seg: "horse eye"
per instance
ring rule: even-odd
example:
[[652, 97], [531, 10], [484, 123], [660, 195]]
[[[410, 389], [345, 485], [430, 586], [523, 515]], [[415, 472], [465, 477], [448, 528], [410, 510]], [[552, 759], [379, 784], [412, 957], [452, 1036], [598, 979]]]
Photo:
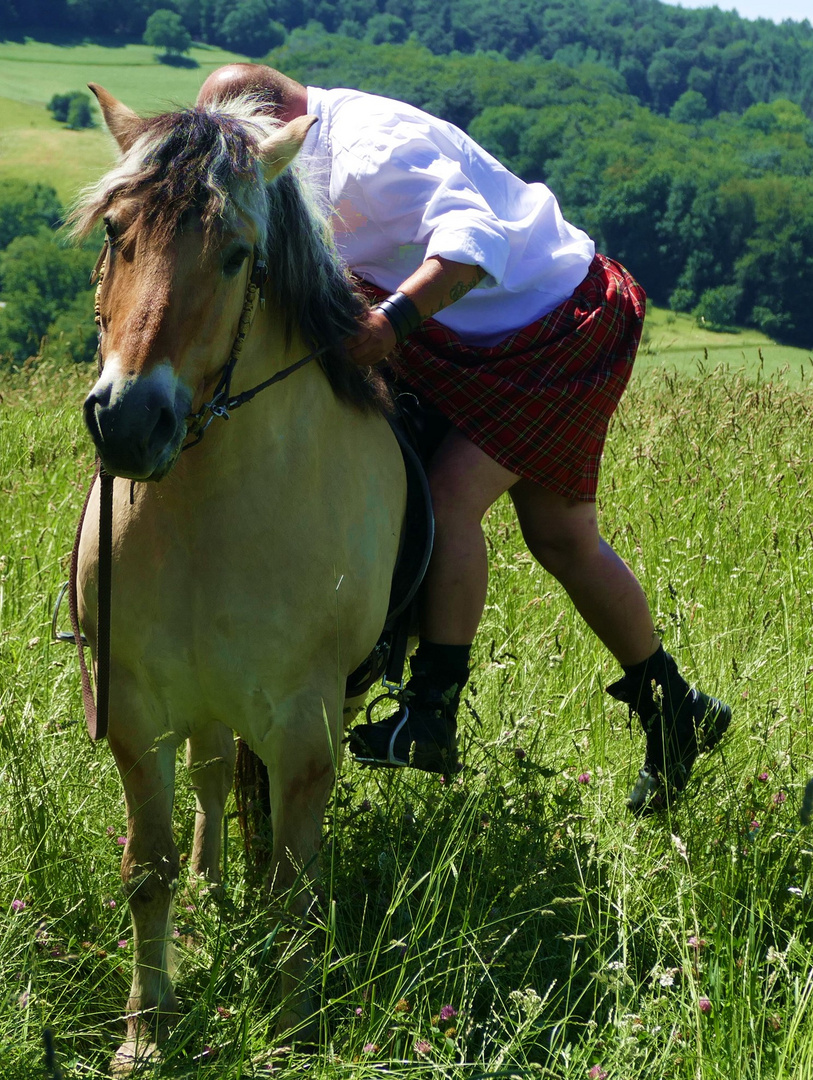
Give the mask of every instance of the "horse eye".
[[231, 252], [224, 261], [223, 268], [224, 274], [228, 277], [236, 275], [240, 270], [249, 254], [248, 248], [240, 248]]
[[112, 244], [114, 244], [118, 235], [115, 224], [111, 218], [106, 215], [103, 220], [107, 240]]

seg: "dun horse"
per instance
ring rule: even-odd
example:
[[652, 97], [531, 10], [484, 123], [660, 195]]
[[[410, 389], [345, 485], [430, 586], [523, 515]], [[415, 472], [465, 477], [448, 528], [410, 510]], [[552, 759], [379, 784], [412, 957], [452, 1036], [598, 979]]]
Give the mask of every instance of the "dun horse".
[[[184, 739], [198, 797], [192, 872], [217, 883], [222, 817], [232, 775], [236, 731], [268, 768], [274, 839], [269, 887], [299, 916], [306, 912], [323, 817], [340, 750], [346, 676], [371, 652], [383, 625], [405, 508], [405, 473], [398, 445], [378, 404], [376, 385], [345, 359], [341, 341], [354, 330], [362, 303], [333, 254], [325, 224], [290, 165], [303, 145], [312, 117], [279, 127], [247, 99], [142, 119], [98, 87], [92, 87], [121, 153], [117, 166], [83, 196], [74, 213], [74, 231], [83, 236], [102, 218], [107, 236], [97, 308], [103, 369], [85, 404], [86, 421], [105, 471], [113, 476], [113, 597], [109, 742], [121, 776], [129, 821], [121, 871], [134, 925], [134, 974], [127, 1008], [128, 1032], [113, 1067], [121, 1074], [153, 1054], [178, 1008], [167, 964], [169, 920], [180, 865], [171, 824], [176, 750]], [[99, 495], [93, 491], [79, 548], [78, 593], [81, 622], [95, 649]], [[285, 1006], [279, 1025], [313, 1036], [305, 951], [290, 950], [280, 973]], [[225, 424], [216, 419], [200, 443], [182, 453], [224, 399], [251, 389], [315, 349], [321, 355], [263, 392]], [[256, 301], [262, 262], [268, 265], [267, 304]]]

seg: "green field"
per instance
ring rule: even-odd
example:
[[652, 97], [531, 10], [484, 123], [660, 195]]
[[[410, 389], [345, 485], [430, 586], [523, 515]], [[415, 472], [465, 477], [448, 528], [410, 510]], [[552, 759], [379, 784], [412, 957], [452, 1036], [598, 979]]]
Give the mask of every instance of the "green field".
[[211, 71], [229, 61], [247, 59], [217, 48], [193, 48], [188, 55], [197, 67], [174, 67], [159, 62], [153, 49], [136, 43], [112, 49], [96, 45], [63, 46], [34, 42], [0, 42], [0, 178], [11, 177], [50, 183], [66, 203], [71, 201], [81, 186], [97, 178], [115, 158], [112, 142], [102, 127], [81, 131], [70, 131], [53, 119], [46, 107], [54, 94], [84, 89], [89, 82], [99, 83], [136, 111], [147, 113], [193, 103], [202, 82]]

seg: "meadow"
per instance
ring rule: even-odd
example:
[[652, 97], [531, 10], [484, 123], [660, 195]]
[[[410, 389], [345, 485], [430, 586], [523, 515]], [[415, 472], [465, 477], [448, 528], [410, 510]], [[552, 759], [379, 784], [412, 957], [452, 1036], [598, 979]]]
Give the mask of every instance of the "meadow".
[[[635, 821], [623, 805], [643, 756], [643, 738], [604, 689], [620, 672], [576, 616], [563, 592], [526, 554], [507, 501], [496, 505], [486, 521], [492, 568], [489, 598], [462, 715], [464, 772], [451, 783], [408, 771], [375, 772], [344, 762], [328, 809], [322, 865], [323, 897], [311, 923], [324, 1034], [323, 1048], [309, 1057], [273, 1044], [276, 923], [266, 916], [256, 874], [245, 858], [232, 807], [224, 846], [225, 886], [222, 898], [191, 895], [182, 876], [175, 916], [177, 981], [184, 1012], [154, 1078], [371, 1080], [379, 1076], [480, 1080], [487, 1078], [809, 1080], [813, 1075], [813, 835], [798, 822], [802, 791], [813, 770], [813, 740], [808, 719], [813, 661], [812, 356], [750, 333], [713, 335], [682, 317], [653, 309], [633, 379], [608, 439], [599, 503], [602, 531], [641, 578], [665, 643], [693, 682], [731, 703], [735, 722], [720, 747], [698, 762], [683, 798], [664, 814]], [[120, 1036], [132, 951], [129, 919], [118, 873], [126, 826], [117, 775], [106, 745], [92, 746], [85, 733], [75, 653], [49, 636], [52, 613], [93, 461], [78, 409], [91, 377], [88, 370], [56, 368], [46, 361], [0, 375], [0, 1062], [0, 1080], [104, 1077]], [[156, 104], [112, 68], [108, 79], [88, 68], [12, 107], [15, 115], [47, 120], [42, 101], [97, 77], [136, 109]], [[195, 798], [181, 766], [176, 800], [179, 847], [191, 846]], [[49, 1031], [57, 1066], [44, 1070], [43, 1033]], [[0, 94], [9, 92], [8, 59], [0, 55]], [[61, 194], [75, 183], [53, 160]], [[195, 91], [180, 83], [168, 96], [190, 100]], [[43, 176], [41, 147], [31, 159], [32, 176]]]
[[[810, 393], [784, 376], [723, 367], [683, 375], [644, 356], [608, 439], [600, 506], [603, 532], [640, 575], [666, 644], [693, 680], [731, 702], [736, 721], [721, 747], [699, 761], [684, 797], [666, 814], [639, 822], [623, 806], [643, 752], [643, 739], [603, 689], [618, 674], [612, 661], [575, 616], [565, 596], [526, 554], [507, 503], [496, 506], [486, 522], [493, 564], [490, 597], [463, 715], [464, 773], [451, 784], [409, 772], [371, 772], [345, 762], [329, 809], [323, 864], [324, 898], [312, 924], [326, 1041], [324, 1051], [306, 1059], [273, 1046], [274, 933], [232, 819], [225, 847], [226, 887], [223, 900], [179, 900], [176, 915], [178, 983], [186, 1011], [156, 1077], [320, 1076], [555, 1077], [803, 1078], [813, 1075], [811, 837], [797, 820], [801, 793], [813, 766], [808, 716], [813, 649]], [[42, 1029], [52, 1030], [63, 1077], [103, 1076], [119, 1031], [131, 949], [129, 920], [118, 877], [125, 818], [110, 753], [86, 739], [74, 651], [50, 640], [50, 618], [92, 461], [77, 410], [88, 374], [43, 366], [3, 380], [0, 419], [2, 581], [0, 593], [0, 1074], [6, 1080], [42, 1075]], [[176, 820], [181, 849], [190, 844], [194, 798], [181, 768]]]

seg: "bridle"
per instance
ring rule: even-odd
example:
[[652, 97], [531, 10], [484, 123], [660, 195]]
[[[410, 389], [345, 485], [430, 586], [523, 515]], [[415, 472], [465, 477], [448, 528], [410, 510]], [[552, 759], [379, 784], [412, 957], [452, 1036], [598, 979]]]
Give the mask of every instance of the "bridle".
[[[84, 711], [89, 735], [94, 742], [105, 738], [108, 729], [110, 678], [110, 640], [112, 605], [113, 476], [106, 473], [97, 456], [97, 468], [81, 512], [72, 553], [69, 581], [59, 595], [53, 617], [52, 630], [55, 640], [74, 642], [78, 650]], [[198, 411], [187, 418], [187, 437], [193, 440], [182, 445], [184, 451], [198, 445], [214, 418], [229, 419], [231, 412], [250, 401], [263, 390], [283, 380], [330, 349], [329, 344], [313, 351], [252, 388], [234, 396], [230, 395], [232, 378], [258, 306], [265, 307], [264, 289], [267, 279], [267, 266], [255, 248], [236, 336], [211, 398]], [[95, 698], [84, 651], [87, 641], [81, 631], [78, 614], [77, 580], [79, 547], [88, 505], [97, 475], [100, 482], [99, 549], [97, 601], [96, 693]], [[91, 275], [91, 284], [96, 283], [94, 317], [99, 338], [97, 357], [99, 373], [103, 367], [101, 339], [101, 291], [110, 243], [106, 238]], [[56, 629], [60, 604], [67, 588], [71, 626], [71, 634], [59, 634]]]

